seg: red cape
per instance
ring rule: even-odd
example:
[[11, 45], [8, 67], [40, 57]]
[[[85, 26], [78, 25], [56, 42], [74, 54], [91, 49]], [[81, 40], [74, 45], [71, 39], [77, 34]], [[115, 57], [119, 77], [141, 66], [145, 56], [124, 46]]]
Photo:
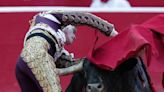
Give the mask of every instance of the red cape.
[[[148, 71], [161, 72], [163, 73], [164, 71], [164, 14], [157, 16], [144, 23], [140, 25], [133, 25], [128, 29], [120, 33], [116, 36], [98, 48], [91, 51], [88, 56], [87, 58], [93, 63], [102, 68], [113, 70], [119, 65], [126, 60], [131, 57], [133, 57], [139, 55], [141, 56], [144, 61], [145, 65], [148, 67]], [[142, 54], [140, 53], [144, 51], [144, 53]], [[162, 86], [162, 81], [161, 84]]]

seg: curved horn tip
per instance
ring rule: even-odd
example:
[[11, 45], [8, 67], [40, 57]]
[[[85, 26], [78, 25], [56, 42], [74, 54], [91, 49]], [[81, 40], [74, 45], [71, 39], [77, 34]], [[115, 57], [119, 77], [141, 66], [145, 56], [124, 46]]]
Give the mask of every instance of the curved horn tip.
[[112, 32], [111, 32], [110, 36], [114, 37], [114, 36], [118, 35], [118, 32], [113, 28]]
[[58, 75], [62, 76], [63, 75], [67, 75], [72, 73], [77, 72], [83, 69], [83, 65], [84, 61], [82, 61], [78, 63], [69, 67], [65, 68], [60, 68], [62, 69], [57, 68], [57, 71]]

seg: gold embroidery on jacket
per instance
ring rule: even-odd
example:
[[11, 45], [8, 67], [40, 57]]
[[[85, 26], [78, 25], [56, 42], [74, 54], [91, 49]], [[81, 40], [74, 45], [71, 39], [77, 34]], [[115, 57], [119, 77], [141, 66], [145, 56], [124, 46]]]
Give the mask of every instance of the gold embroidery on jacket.
[[30, 32], [30, 34], [37, 33], [43, 33], [44, 34], [52, 40], [54, 40], [52, 41], [57, 44], [55, 44], [56, 50], [57, 51], [61, 51], [62, 48], [57, 41], [52, 35], [49, 35], [52, 33], [50, 33], [45, 30], [32, 30], [34, 31]]
[[56, 67], [53, 57], [48, 54], [48, 49], [50, 49], [50, 45], [44, 38], [37, 36], [33, 37], [32, 37], [27, 40], [25, 45], [22, 51], [21, 56], [25, 62], [26, 62], [28, 66], [32, 71], [35, 76], [35, 77], [39, 82], [39, 83], [42, 88], [44, 92], [61, 92], [61, 89], [59, 77], [57, 74]]

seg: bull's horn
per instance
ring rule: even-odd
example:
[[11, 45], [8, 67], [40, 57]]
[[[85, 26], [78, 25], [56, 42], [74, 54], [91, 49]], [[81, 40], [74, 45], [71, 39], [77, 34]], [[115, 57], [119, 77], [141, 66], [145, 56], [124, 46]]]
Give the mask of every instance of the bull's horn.
[[76, 72], [77, 72], [83, 69], [83, 63], [84, 61], [83, 60], [78, 63], [69, 67], [65, 68], [59, 68], [61, 69], [57, 68], [58, 75], [65, 75], [70, 74]]
[[93, 14], [84, 12], [70, 12], [66, 11], [68, 12], [51, 11], [51, 13], [60, 14], [62, 15], [61, 21], [63, 25], [67, 25], [71, 24], [80, 25], [78, 24], [83, 25], [87, 25], [93, 27], [97, 29], [99, 29], [99, 31], [107, 36], [113, 36], [117, 35], [117, 31], [115, 31], [114, 26], [114, 25], [110, 23], [105, 20], [104, 20], [97, 16]]

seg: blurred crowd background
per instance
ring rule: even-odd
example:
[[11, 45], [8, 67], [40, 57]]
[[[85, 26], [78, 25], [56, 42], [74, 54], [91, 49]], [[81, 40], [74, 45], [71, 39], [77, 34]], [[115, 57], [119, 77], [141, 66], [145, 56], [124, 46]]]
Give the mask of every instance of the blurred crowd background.
[[131, 7], [129, 6], [136, 7], [163, 7], [164, 5], [164, 1], [162, 0], [0, 0], [0, 6], [70, 6], [91, 7], [100, 6], [100, 8], [103, 4], [103, 7], [107, 7], [105, 6], [112, 7]]

